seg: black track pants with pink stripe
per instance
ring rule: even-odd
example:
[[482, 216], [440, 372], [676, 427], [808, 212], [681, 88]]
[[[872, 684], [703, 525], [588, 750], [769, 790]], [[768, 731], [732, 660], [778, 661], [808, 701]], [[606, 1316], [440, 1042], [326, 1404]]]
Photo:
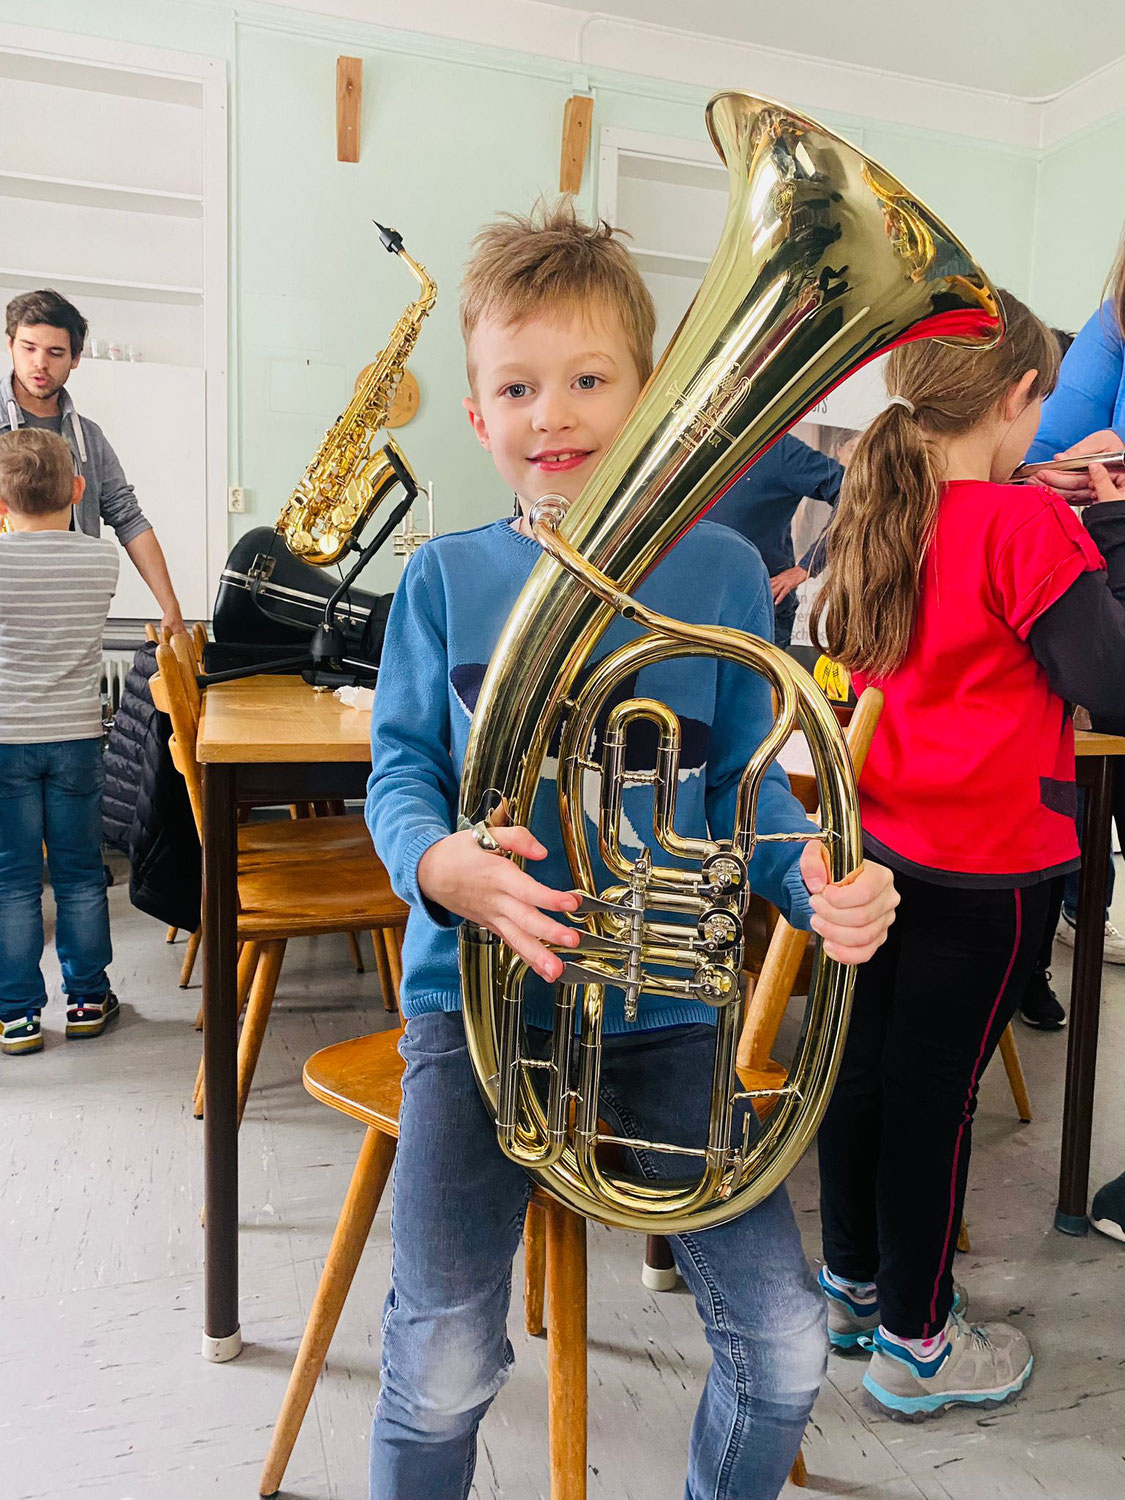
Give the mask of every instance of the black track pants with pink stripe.
[[929, 1337], [943, 1326], [952, 1302], [952, 1263], [964, 1199], [978, 1084], [1025, 987], [1043, 935], [1050, 893], [1049, 882], [1016, 889], [972, 889], [934, 884], [895, 872], [901, 903], [886, 943], [858, 973], [851, 1022], [839, 1078], [818, 1137], [824, 1258], [831, 1272], [851, 1280], [877, 1281], [883, 1325], [900, 1337]]

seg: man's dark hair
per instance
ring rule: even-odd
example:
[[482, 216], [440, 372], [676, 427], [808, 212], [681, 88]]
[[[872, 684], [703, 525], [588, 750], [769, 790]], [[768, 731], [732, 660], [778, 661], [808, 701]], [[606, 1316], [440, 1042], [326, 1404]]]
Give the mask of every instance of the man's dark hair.
[[69, 335], [72, 359], [80, 355], [88, 329], [88, 322], [74, 305], [51, 288], [47, 288], [22, 294], [11, 300], [6, 308], [6, 331], [9, 338], [15, 338], [18, 327], [44, 325], [65, 329]]
[[1065, 356], [1075, 339], [1076, 335], [1072, 332], [1054, 326], [1050, 331], [1054, 335], [1059, 347], [1060, 356]]

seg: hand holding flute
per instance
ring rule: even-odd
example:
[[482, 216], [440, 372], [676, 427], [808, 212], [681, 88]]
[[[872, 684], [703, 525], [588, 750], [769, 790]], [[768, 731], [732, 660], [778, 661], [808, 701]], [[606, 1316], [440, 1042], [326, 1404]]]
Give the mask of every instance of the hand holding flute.
[[[1032, 478], [1058, 491], [1072, 505], [1080, 506], [1109, 498], [1125, 498], [1125, 441], [1114, 431], [1106, 429], [1091, 434], [1048, 462], [1022, 465], [1012, 476], [1013, 481]], [[1118, 493], [1114, 496], [1108, 495], [1104, 486], [1095, 487], [1091, 465], [1100, 466]]]

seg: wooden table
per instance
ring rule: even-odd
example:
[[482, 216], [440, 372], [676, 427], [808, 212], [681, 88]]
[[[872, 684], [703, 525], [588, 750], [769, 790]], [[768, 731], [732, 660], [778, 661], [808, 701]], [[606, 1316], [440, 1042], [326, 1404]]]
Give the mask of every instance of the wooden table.
[[364, 796], [370, 764], [370, 715], [342, 705], [329, 693], [318, 693], [297, 677], [265, 676], [209, 687], [204, 694], [198, 741], [203, 793], [203, 997], [205, 1093], [204, 1133], [205, 1271], [204, 1357], [216, 1363], [232, 1359], [242, 1350], [238, 1306], [238, 1193], [236, 1092], [236, 1037], [237, 803], [268, 803]]
[[1076, 732], [1077, 781], [1086, 791], [1082, 837], [1083, 859], [1081, 867], [1072, 975], [1058, 1198], [1054, 1222], [1057, 1230], [1072, 1235], [1085, 1235], [1088, 1231], [1087, 1205], [1104, 942], [1104, 903], [1109, 861], [1114, 761], [1125, 753], [1125, 738], [1086, 731]]

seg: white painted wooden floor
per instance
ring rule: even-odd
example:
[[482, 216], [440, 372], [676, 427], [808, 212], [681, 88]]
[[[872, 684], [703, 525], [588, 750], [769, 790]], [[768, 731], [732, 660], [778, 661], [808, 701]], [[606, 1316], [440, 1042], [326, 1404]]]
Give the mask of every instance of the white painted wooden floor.
[[[305, 1096], [298, 1079], [304, 1056], [328, 1042], [378, 1027], [384, 1018], [373, 975], [352, 974], [343, 939], [292, 943], [241, 1141], [244, 1355], [222, 1367], [199, 1358], [201, 1129], [189, 1110], [199, 1040], [191, 1025], [200, 993], [176, 988], [183, 946], [165, 947], [162, 927], [133, 911], [121, 884], [110, 891], [116, 955], [113, 972], [124, 1010], [116, 1031], [93, 1043], [64, 1043], [58, 999], [46, 1013], [47, 1051], [0, 1063], [0, 1500], [250, 1500], [359, 1141], [359, 1128]], [[1066, 1240], [1051, 1230], [1065, 1038], [1016, 1028], [1037, 1118], [1019, 1126], [998, 1064], [984, 1083], [967, 1213], [974, 1249], [958, 1262], [975, 1318], [1010, 1317], [1029, 1333], [1038, 1359], [1030, 1389], [1014, 1407], [981, 1417], [954, 1415], [917, 1427], [889, 1423], [864, 1406], [861, 1363], [834, 1358], [805, 1443], [813, 1500], [828, 1496], [925, 1500], [1120, 1500], [1125, 1494], [1125, 1247], [1098, 1236]], [[590, 1237], [590, 1500], [680, 1500], [687, 1432], [708, 1356], [689, 1297], [647, 1294], [639, 1284], [639, 1240], [594, 1227]], [[389, 1268], [388, 1208], [381, 1210], [282, 1493], [305, 1500], [365, 1500], [367, 1434], [378, 1377], [378, 1320]], [[546, 1498], [544, 1343], [525, 1337], [518, 1295], [511, 1320], [518, 1365], [483, 1428], [475, 1497]], [[1107, 969], [1095, 1146], [1094, 1184], [1125, 1167], [1125, 969]], [[812, 1257], [818, 1249], [814, 1164], [807, 1160], [790, 1183]], [[1055, 949], [1064, 991], [1069, 954]]]

